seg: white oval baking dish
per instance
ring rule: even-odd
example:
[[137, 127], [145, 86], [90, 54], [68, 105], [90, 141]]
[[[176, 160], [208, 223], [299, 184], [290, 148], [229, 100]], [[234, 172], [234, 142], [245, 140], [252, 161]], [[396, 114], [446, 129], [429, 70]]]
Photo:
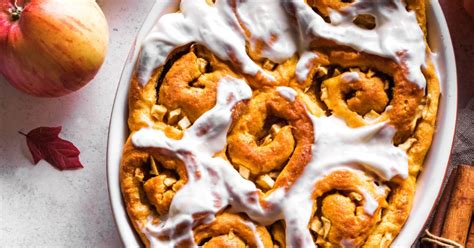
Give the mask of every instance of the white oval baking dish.
[[[437, 130], [434, 137], [431, 149], [426, 159], [424, 169], [417, 180], [417, 188], [411, 213], [405, 225], [393, 243], [392, 247], [408, 247], [412, 245], [424, 226], [440, 194], [446, 174], [454, 136], [457, 106], [457, 81], [455, 61], [450, 34], [441, 8], [437, 0], [432, 0], [428, 8], [428, 21], [429, 43], [434, 53], [440, 77], [442, 94], [441, 96], [437, 124]], [[160, 0], [155, 3], [134, 42], [123, 70], [116, 94], [110, 121], [107, 154], [107, 170], [109, 194], [114, 216], [122, 241], [126, 247], [139, 247], [141, 243], [128, 218], [120, 189], [119, 172], [122, 149], [128, 135], [127, 119], [128, 111], [127, 101], [129, 84], [140, 49], [141, 42], [150, 31], [160, 16], [166, 13], [173, 12], [179, 7], [179, 0]]]

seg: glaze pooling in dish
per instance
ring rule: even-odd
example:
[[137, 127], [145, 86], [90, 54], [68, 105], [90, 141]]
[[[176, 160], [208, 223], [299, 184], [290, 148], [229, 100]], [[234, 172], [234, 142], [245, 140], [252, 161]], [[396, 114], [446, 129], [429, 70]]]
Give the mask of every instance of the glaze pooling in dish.
[[145, 41], [136, 73], [131, 83], [129, 126], [131, 133], [123, 152], [121, 175], [122, 190], [130, 218], [146, 246], [157, 247], [186, 247], [190, 246], [311, 247], [323, 245], [354, 246], [388, 246], [401, 229], [409, 213], [417, 176], [431, 142], [439, 93], [438, 83], [433, 66], [426, 55], [429, 51], [425, 43], [423, 1], [357, 1], [350, 3], [335, 1], [194, 1], [182, 0], [179, 12], [163, 16]]

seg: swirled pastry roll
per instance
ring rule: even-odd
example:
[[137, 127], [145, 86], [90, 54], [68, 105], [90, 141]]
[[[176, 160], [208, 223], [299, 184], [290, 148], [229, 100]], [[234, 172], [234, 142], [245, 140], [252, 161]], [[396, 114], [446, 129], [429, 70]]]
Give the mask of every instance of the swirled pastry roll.
[[309, 155], [313, 141], [313, 129], [311, 120], [307, 115], [304, 103], [300, 101], [292, 101], [279, 94], [277, 90], [270, 89], [259, 92], [238, 111], [232, 128], [227, 139], [227, 152], [229, 159], [244, 178], [255, 181], [258, 188], [265, 192], [273, 188], [288, 187], [293, 183], [310, 159]]
[[179, 11], [162, 16], [144, 42], [130, 86], [128, 123], [130, 135], [123, 149], [120, 180], [125, 204], [132, 223], [145, 247], [388, 247], [397, 236], [409, 216], [417, 178], [432, 140], [438, 107], [439, 83], [427, 43], [425, 0], [342, 1], [338, 0], [245, 1], [241, 0], [181, 0]]

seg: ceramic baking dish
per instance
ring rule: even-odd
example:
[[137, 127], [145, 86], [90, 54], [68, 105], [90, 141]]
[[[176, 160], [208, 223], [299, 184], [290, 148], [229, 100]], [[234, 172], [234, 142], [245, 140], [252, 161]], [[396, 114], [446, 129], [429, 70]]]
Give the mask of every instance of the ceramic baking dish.
[[[432, 0], [427, 10], [428, 18], [428, 42], [433, 51], [441, 83], [441, 96], [437, 124], [437, 130], [434, 135], [432, 146], [426, 159], [424, 168], [417, 181], [417, 188], [411, 213], [404, 227], [392, 244], [393, 247], [408, 247], [412, 245], [424, 226], [439, 196], [445, 179], [454, 136], [457, 106], [457, 81], [455, 61], [450, 35], [441, 7], [436, 0]], [[133, 44], [122, 73], [121, 79], [116, 94], [110, 121], [107, 154], [107, 170], [109, 194], [115, 219], [122, 241], [126, 247], [139, 247], [141, 243], [128, 218], [120, 190], [119, 173], [122, 149], [128, 135], [127, 117], [128, 113], [128, 91], [130, 81], [140, 49], [142, 41], [152, 28], [160, 16], [167, 13], [176, 11], [180, 2], [176, 0], [160, 0], [155, 3], [138, 34]]]

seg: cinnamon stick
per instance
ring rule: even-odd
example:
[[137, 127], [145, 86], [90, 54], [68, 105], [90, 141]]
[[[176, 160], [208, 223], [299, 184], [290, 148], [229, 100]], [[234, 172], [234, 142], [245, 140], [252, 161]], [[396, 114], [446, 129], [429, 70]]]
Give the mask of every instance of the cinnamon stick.
[[430, 229], [431, 233], [437, 236], [440, 236], [441, 234], [444, 222], [449, 203], [451, 199], [451, 193], [453, 190], [457, 177], [457, 167], [455, 167], [452, 171], [449, 177], [449, 179], [446, 185], [443, 193], [440, 199], [438, 199], [438, 204], [435, 215], [434, 215], [432, 224]]
[[466, 165], [462, 165], [458, 167], [456, 180], [449, 205], [446, 215], [441, 235], [443, 237], [454, 241], [460, 244], [466, 244], [466, 242], [470, 228], [471, 219], [474, 208], [474, 167]]
[[474, 247], [474, 219], [471, 219], [471, 225], [467, 241], [465, 247], [470, 248], [470, 247]]

